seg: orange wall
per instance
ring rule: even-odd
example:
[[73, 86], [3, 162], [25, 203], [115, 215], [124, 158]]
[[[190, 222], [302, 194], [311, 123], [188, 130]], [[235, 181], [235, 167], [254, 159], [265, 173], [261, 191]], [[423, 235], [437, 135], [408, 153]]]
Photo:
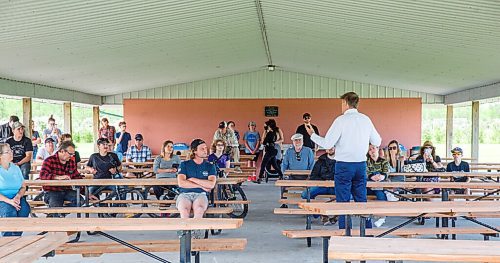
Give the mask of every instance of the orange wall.
[[[242, 137], [249, 121], [256, 121], [258, 130], [262, 132], [264, 123], [268, 118], [264, 117], [264, 106], [279, 106], [279, 117], [275, 118], [279, 126], [285, 134], [285, 143], [290, 143], [290, 138], [298, 125], [302, 123], [302, 113], [309, 112], [312, 116], [312, 122], [320, 129], [320, 134], [324, 135], [335, 118], [341, 114], [341, 99], [233, 99], [229, 100], [207, 99], [168, 100], [148, 99], [125, 99], [124, 104], [124, 117], [128, 127], [128, 131], [133, 135], [139, 132], [143, 134], [146, 145], [150, 146], [155, 154], [159, 152], [162, 142], [168, 139], [189, 144], [194, 138], [201, 138], [210, 143], [219, 122], [223, 120], [233, 120]], [[386, 145], [391, 139], [397, 139], [406, 146], [420, 145], [421, 127], [421, 99], [397, 99], [361, 99], [359, 110], [371, 118], [383, 139], [382, 145]]]

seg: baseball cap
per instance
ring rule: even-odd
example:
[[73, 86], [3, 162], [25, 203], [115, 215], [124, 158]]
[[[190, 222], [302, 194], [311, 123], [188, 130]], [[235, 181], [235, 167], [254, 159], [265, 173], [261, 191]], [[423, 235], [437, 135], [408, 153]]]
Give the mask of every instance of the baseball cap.
[[54, 142], [56, 141], [51, 137], [47, 137], [44, 142], [45, 144], [49, 142], [55, 143]]
[[451, 152], [452, 153], [457, 152], [461, 152], [459, 153], [463, 154], [463, 152], [462, 148], [458, 147], [456, 147], [452, 149]]
[[297, 134], [292, 135], [291, 140], [303, 140], [303, 135], [299, 133], [295, 133]]
[[192, 150], [196, 150], [198, 146], [205, 143], [206, 142], [201, 139], [196, 139], [192, 141], [190, 145], [190, 147]]
[[14, 122], [12, 126], [13, 131], [14, 130], [18, 128], [22, 127], [24, 128], [25, 126], [21, 123], [17, 121], [18, 122]]
[[218, 128], [222, 128], [220, 129], [227, 127], [227, 123], [225, 121], [221, 121], [218, 126]]
[[303, 118], [310, 117], [312, 116], [308, 113], [304, 113], [303, 116]]
[[139, 134], [139, 133], [135, 135], [135, 140], [143, 140], [143, 138], [142, 134]]

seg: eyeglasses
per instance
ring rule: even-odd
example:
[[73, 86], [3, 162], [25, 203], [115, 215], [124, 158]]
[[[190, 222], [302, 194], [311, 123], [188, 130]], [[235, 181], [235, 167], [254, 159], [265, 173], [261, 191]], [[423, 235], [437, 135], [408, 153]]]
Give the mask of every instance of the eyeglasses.
[[1, 154], [9, 154], [13, 152], [10, 150], [8, 151], [6, 151]]
[[224, 145], [222, 144], [216, 144], [216, 146], [219, 146], [224, 147]]
[[297, 161], [301, 161], [301, 156], [300, 152], [296, 152], [295, 155]]
[[67, 151], [65, 152], [67, 153], [71, 156], [74, 156], [75, 154], [75, 152], [71, 152]]
[[397, 146], [392, 146], [394, 147], [388, 147], [389, 150], [397, 150]]
[[461, 156], [462, 154], [458, 152], [455, 152], [451, 154], [454, 156]]

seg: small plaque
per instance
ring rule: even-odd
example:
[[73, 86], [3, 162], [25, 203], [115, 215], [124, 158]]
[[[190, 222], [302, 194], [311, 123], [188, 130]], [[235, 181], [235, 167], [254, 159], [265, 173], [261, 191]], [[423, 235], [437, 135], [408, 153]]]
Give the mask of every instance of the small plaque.
[[265, 106], [265, 117], [278, 117], [279, 113], [278, 110], [278, 106]]

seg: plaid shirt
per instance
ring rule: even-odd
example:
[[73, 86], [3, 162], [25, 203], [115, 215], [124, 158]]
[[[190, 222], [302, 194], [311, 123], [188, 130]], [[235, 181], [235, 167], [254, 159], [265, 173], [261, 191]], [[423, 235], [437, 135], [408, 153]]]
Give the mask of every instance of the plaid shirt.
[[115, 142], [115, 135], [116, 131], [114, 126], [109, 126], [108, 124], [107, 128], [103, 127], [102, 126], [99, 130], [99, 138], [107, 138], [110, 142], [114, 144]]
[[149, 147], [145, 145], [142, 146], [141, 150], [137, 150], [137, 146], [133, 145], [132, 145], [127, 153], [126, 159], [131, 160], [133, 161], [131, 162], [145, 162], [152, 159], [152, 156], [151, 151]]
[[[65, 164], [62, 164], [57, 153], [44, 160], [40, 173], [40, 180], [54, 180], [56, 176], [69, 175], [71, 179], [81, 179], [84, 177], [78, 172], [76, 164], [72, 159], [68, 160]], [[64, 191], [71, 190], [71, 187], [47, 186], [43, 186], [43, 191]]]

